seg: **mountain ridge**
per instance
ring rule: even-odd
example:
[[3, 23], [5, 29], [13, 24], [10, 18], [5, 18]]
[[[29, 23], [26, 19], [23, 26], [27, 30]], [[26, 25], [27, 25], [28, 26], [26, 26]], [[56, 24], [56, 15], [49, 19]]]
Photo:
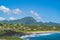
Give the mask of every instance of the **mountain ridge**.
[[13, 20], [7, 21], [9, 20], [0, 21], [0, 23], [4, 23], [15, 24], [22, 24], [33, 25], [60, 25], [60, 23], [58, 23], [48, 22], [44, 23], [40, 21], [41, 22], [37, 22], [33, 17], [25, 17], [21, 19]]

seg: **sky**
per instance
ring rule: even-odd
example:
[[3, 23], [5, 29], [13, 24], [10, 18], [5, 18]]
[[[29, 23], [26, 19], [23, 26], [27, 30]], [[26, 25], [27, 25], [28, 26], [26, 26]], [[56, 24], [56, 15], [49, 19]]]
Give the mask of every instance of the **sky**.
[[38, 21], [47, 22], [51, 22], [60, 23], [60, 1], [58, 0], [0, 0], [0, 21], [5, 20], [15, 20], [20, 19], [26, 17], [33, 17], [36, 21], [40, 22]]

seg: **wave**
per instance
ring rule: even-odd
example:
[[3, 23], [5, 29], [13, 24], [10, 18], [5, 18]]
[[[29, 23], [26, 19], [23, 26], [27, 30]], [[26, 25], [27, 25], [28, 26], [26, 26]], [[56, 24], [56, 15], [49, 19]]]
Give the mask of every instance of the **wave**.
[[21, 36], [20, 38], [23, 38], [34, 37], [44, 36], [54, 34], [52, 33], [46, 33], [44, 34], [33, 34]]

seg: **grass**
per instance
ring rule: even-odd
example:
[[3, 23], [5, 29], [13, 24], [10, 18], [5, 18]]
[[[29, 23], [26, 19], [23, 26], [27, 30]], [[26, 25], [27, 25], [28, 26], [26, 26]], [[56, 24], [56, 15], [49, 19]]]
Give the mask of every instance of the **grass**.
[[[21, 38], [10, 36], [2, 36], [1, 38], [0, 36], [0, 40], [23, 40]], [[30, 33], [33, 32], [45, 32], [47, 31], [35, 30], [17, 30], [17, 32], [29, 33], [28, 32]], [[4, 31], [0, 31], [0, 34], [4, 34], [6, 32]], [[54, 32], [53, 30], [52, 32]], [[60, 32], [60, 31], [59, 30], [59, 32]]]
[[0, 34], [4, 34], [5, 32], [4, 31], [0, 31]]
[[[21, 38], [10, 36], [0, 36], [0, 40], [23, 40]], [[5, 31], [0, 31], [0, 35], [6, 33]]]
[[9, 36], [2, 36], [4, 37], [0, 37], [0, 40], [21, 40], [23, 39], [15, 37]]

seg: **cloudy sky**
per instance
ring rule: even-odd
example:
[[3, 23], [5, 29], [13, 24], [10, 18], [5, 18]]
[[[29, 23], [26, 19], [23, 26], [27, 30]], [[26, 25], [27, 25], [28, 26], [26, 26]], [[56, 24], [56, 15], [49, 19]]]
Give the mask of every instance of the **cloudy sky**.
[[20, 19], [25, 17], [29, 17], [27, 16], [35, 18], [37, 21], [49, 22], [53, 22], [60, 23], [60, 1], [58, 0], [0, 0], [0, 21], [5, 20], [15, 20]]

